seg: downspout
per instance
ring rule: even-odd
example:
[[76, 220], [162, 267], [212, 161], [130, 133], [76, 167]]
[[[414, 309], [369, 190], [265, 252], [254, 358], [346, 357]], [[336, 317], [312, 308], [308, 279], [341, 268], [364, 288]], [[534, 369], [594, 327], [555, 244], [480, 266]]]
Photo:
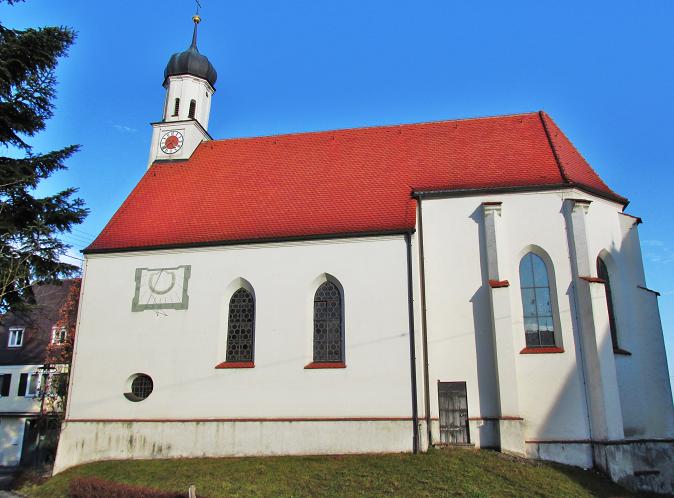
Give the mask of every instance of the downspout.
[[418, 412], [417, 387], [416, 366], [416, 356], [415, 339], [414, 316], [413, 289], [412, 259], [411, 238], [410, 233], [405, 234], [407, 265], [407, 269], [408, 313], [408, 320], [410, 343], [410, 366], [411, 378], [412, 400], [413, 438], [413, 453], [417, 454], [419, 451], [419, 434], [418, 427], [419, 423]]
[[424, 406], [427, 432], [428, 442], [428, 447], [432, 447], [432, 433], [431, 422], [430, 399], [429, 374], [428, 353], [427, 326], [426, 299], [426, 290], [425, 275], [423, 226], [422, 203], [421, 197], [413, 194], [417, 202], [418, 210], [418, 233], [420, 288], [422, 335], [423, 362], [424, 382]]

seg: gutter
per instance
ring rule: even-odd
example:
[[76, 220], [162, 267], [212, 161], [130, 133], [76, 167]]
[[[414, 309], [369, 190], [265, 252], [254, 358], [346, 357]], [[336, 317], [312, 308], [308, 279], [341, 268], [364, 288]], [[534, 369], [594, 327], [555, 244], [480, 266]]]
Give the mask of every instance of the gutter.
[[408, 302], [408, 320], [410, 343], [410, 368], [412, 396], [413, 446], [413, 454], [419, 453], [419, 426], [416, 369], [416, 355], [415, 338], [414, 315], [413, 290], [412, 255], [411, 240], [411, 233], [407, 232], [405, 236], [407, 263], [407, 280]]
[[159, 250], [185, 249], [206, 247], [246, 245], [291, 242], [303, 242], [339, 239], [360, 238], [399, 235], [409, 234], [411, 228], [400, 228], [395, 229], [355, 232], [341, 232], [324, 234], [270, 237], [264, 238], [240, 239], [161, 244], [154, 245], [102, 248], [91, 248], [94, 243], [79, 252], [84, 254], [106, 254], [130, 252], [143, 252]]
[[462, 197], [478, 195], [531, 192], [536, 192], [574, 188], [584, 192], [622, 205], [624, 210], [628, 206], [629, 200], [616, 194], [612, 194], [598, 189], [574, 182], [565, 182], [567, 183], [515, 186], [476, 188], [456, 189], [452, 188], [442, 189], [414, 189], [412, 193], [412, 197], [417, 199], [426, 198], [441, 198]]

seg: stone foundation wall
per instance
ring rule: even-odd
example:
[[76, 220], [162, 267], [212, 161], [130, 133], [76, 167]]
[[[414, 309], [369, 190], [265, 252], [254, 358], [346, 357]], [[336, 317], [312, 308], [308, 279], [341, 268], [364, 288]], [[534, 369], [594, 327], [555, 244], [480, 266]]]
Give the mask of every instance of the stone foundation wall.
[[76, 465], [95, 461], [121, 459], [142, 459], [319, 454], [412, 452], [412, 420], [353, 420], [321, 421], [205, 421], [70, 421], [64, 423], [54, 467], [54, 474]]

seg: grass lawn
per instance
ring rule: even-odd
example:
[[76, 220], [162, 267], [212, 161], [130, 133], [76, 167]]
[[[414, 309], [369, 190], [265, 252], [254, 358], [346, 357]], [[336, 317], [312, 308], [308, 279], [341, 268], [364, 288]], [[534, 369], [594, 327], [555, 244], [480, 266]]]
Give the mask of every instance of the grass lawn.
[[174, 491], [186, 491], [190, 483], [196, 484], [197, 495], [211, 498], [222, 497], [278, 496], [295, 497], [336, 496], [386, 496], [547, 497], [634, 496], [627, 491], [595, 473], [565, 466], [516, 459], [493, 451], [465, 449], [446, 449], [418, 455], [404, 454], [337, 456], [240, 458], [120, 461], [99, 462], [73, 468], [39, 485], [28, 485], [18, 491], [30, 497], [67, 497], [68, 482], [76, 476], [94, 476], [114, 481]]

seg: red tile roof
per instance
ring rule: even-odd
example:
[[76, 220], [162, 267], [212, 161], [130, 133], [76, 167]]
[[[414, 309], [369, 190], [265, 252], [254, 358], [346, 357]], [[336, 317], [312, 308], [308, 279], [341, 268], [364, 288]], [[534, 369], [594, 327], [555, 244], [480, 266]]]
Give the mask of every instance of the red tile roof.
[[422, 191], [576, 186], [621, 203], [628, 202], [613, 192], [598, 176], [549, 117], [542, 112], [526, 114], [439, 122], [203, 142], [188, 161], [154, 163], [86, 252], [112, 251], [125, 249], [227, 243], [231, 242], [409, 230], [415, 227], [415, 201], [411, 198], [412, 191]]

